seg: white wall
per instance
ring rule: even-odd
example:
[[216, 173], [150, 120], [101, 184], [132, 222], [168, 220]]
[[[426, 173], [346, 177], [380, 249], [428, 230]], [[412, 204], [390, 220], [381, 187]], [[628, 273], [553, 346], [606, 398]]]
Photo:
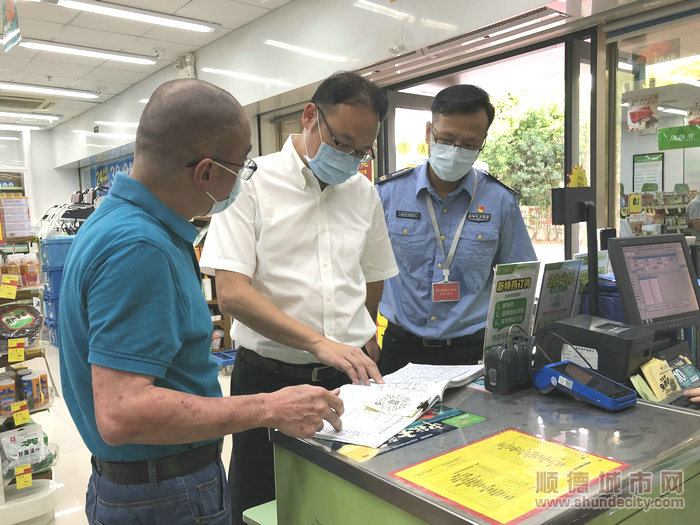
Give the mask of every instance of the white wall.
[[50, 131], [33, 131], [29, 139], [29, 132], [24, 132], [25, 142], [25, 151], [30, 150], [26, 158], [26, 165], [28, 176], [25, 176], [25, 194], [29, 197], [30, 215], [33, 224], [37, 223], [48, 209], [55, 204], [69, 202], [71, 194], [78, 188], [77, 168], [67, 168], [59, 169], [55, 168], [54, 150], [52, 137]]
[[[352, 70], [392, 56], [388, 48], [400, 45], [412, 50], [526, 11], [543, 4], [542, 0], [511, 0], [507, 2], [466, 2], [462, 0], [443, 0], [437, 1], [409, 0], [393, 3], [374, 0], [375, 4], [406, 13], [410, 20], [401, 20], [355, 7], [355, 2], [344, 0], [295, 0], [210, 44], [195, 53], [198, 77], [216, 84], [232, 92], [244, 106], [313, 83], [340, 69]], [[147, 98], [158, 85], [178, 76], [173, 66], [169, 66], [110, 100], [74, 119], [54, 128], [52, 134], [56, 166], [62, 166], [101, 151], [87, 146], [85, 138], [73, 132], [74, 129], [92, 130], [95, 120], [116, 121], [138, 121], [143, 108], [138, 99]], [[346, 63], [313, 58], [263, 44], [268, 38], [348, 58]], [[202, 72], [205, 67], [234, 71], [283, 82], [284, 85], [254, 82]], [[448, 24], [449, 28], [437, 28], [425, 25], [434, 22]], [[119, 145], [117, 141], [109, 147]]]

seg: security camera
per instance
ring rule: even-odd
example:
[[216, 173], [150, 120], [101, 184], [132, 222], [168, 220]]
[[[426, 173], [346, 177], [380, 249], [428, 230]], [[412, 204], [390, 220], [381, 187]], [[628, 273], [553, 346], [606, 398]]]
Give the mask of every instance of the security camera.
[[182, 56], [177, 58], [174, 62], [174, 67], [178, 70], [180, 78], [196, 78], [195, 65], [195, 56], [191, 53], [187, 53]]

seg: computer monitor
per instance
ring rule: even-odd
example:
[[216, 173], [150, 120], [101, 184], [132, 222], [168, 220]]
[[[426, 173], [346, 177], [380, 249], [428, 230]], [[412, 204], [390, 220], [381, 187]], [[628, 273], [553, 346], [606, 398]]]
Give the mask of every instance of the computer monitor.
[[689, 251], [684, 236], [679, 234], [636, 237], [610, 238], [608, 244], [608, 253], [628, 324], [652, 328], [656, 333], [675, 330], [700, 323], [700, 291]]

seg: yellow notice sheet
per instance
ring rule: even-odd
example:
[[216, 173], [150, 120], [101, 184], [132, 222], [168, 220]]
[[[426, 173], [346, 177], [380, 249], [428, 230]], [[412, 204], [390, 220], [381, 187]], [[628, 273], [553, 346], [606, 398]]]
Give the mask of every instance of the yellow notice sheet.
[[590, 488], [611, 473], [626, 469], [629, 465], [575, 449], [565, 445], [543, 439], [512, 429], [508, 429], [502, 432], [392, 473], [390, 475], [465, 511], [495, 524], [516, 523], [543, 510], [551, 500], [570, 497], [576, 494], [588, 493]]

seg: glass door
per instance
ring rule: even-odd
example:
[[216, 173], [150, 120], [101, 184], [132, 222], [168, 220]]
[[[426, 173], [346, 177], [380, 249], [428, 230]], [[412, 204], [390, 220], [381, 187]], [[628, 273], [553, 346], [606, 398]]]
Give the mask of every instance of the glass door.
[[388, 146], [381, 149], [380, 163], [383, 173], [392, 173], [407, 167], [416, 166], [428, 160], [428, 147], [425, 141], [425, 134], [426, 122], [432, 121], [430, 108], [434, 97], [393, 91], [388, 91], [389, 110], [385, 121], [384, 132], [384, 143]]

